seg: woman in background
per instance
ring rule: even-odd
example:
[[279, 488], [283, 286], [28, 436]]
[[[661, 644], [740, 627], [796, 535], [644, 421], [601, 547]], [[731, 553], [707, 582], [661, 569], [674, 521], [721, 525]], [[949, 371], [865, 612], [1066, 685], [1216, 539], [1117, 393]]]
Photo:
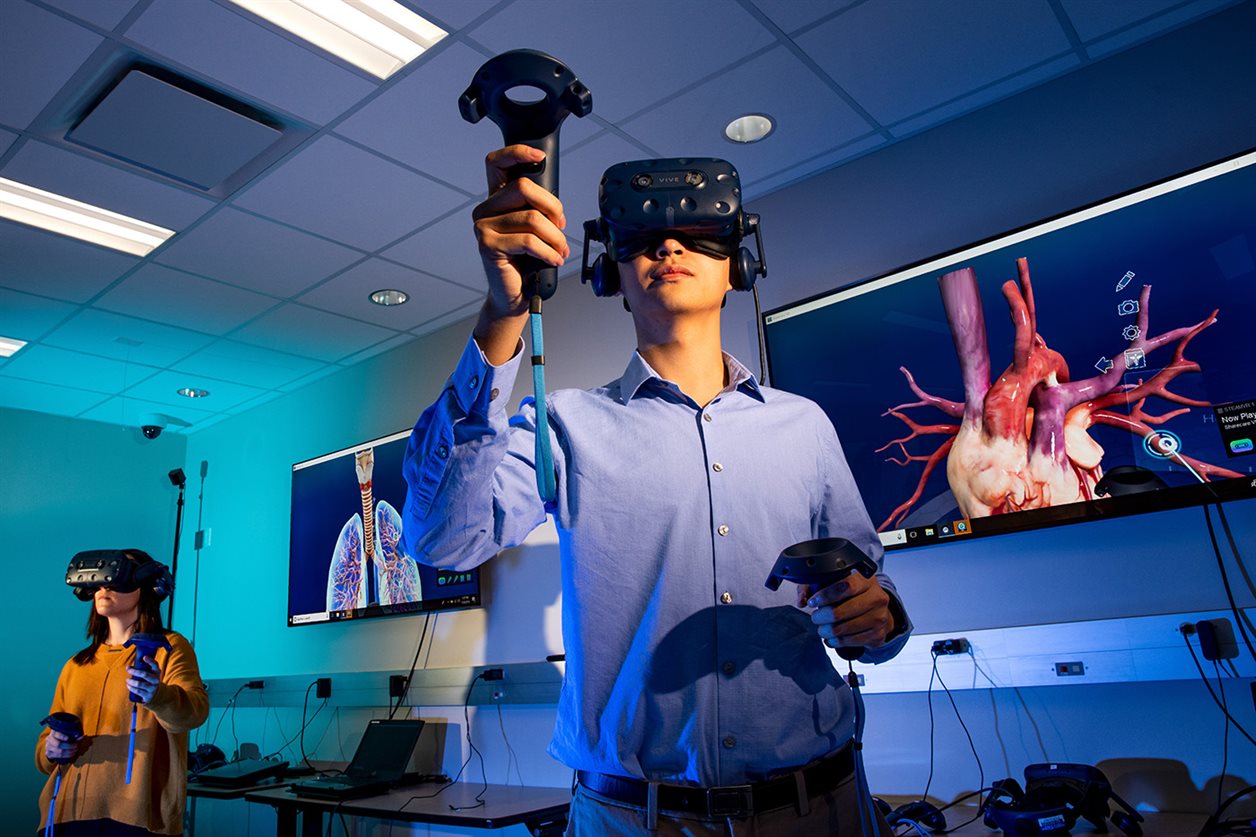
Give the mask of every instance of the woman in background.
[[[58, 679], [50, 712], [69, 712], [81, 718], [84, 736], [76, 741], [47, 727], [41, 734], [36, 751], [36, 766], [49, 777], [40, 798], [41, 828], [46, 824], [57, 765], [52, 759], [66, 760], [55, 807], [54, 828], [57, 837], [88, 835], [176, 835], [182, 833], [187, 780], [188, 732], [206, 721], [209, 703], [193, 649], [184, 637], [163, 627], [159, 606], [174, 584], [167, 569], [142, 550], [125, 550], [131, 571], [118, 576], [132, 581], [95, 589], [87, 625], [90, 644], [65, 663]], [[134, 667], [136, 648], [124, 645], [135, 632], [164, 635], [172, 648], [146, 658], [150, 671]], [[140, 696], [131, 783], [126, 778], [132, 704], [127, 692]]]

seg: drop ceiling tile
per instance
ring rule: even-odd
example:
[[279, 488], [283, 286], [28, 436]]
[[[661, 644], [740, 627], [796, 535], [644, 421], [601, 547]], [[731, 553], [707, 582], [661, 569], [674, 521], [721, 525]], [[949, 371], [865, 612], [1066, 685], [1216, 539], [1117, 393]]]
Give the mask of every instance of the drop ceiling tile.
[[233, 334], [233, 338], [242, 342], [331, 362], [364, 349], [394, 334], [392, 330], [350, 319], [306, 306], [290, 303], [264, 315]]
[[[168, 424], [164, 432], [185, 432], [192, 429], [199, 429], [200, 425], [216, 416], [214, 412], [192, 408], [184, 405], [174, 405], [143, 400], [127, 395], [113, 397], [82, 413], [80, 418], [119, 425], [131, 429], [137, 439], [141, 439], [138, 429], [142, 424], [149, 423], [156, 417], [166, 417], [176, 419]], [[183, 428], [180, 422], [185, 422], [191, 427]]]
[[3, 23], [0, 27], [0, 122], [18, 128], [26, 128], [81, 65], [102, 42], [102, 38], [63, 17], [20, 0], [5, 0], [3, 7]]
[[268, 29], [245, 11], [224, 7], [208, 0], [156, 0], [126, 31], [127, 38], [235, 88], [319, 125], [329, 121], [375, 89], [377, 85], [327, 58], [315, 48], [303, 46]]
[[105, 397], [100, 393], [9, 377], [0, 375], [0, 407], [69, 416], [74, 416], [100, 402]]
[[400, 334], [382, 341], [362, 351], [341, 360], [338, 365], [345, 366], [352, 366], [369, 358], [414, 341], [416, 337], [412, 334]]
[[135, 257], [13, 222], [0, 220], [0, 286], [74, 302], [84, 302], [101, 291], [138, 262]]
[[28, 341], [33, 341], [66, 318], [75, 310], [75, 306], [43, 297], [0, 288], [0, 335]]
[[[465, 190], [471, 195], [482, 195], [486, 189], [484, 155], [502, 145], [500, 129], [487, 118], [474, 125], [463, 120], [458, 110], [457, 99], [485, 60], [485, 56], [460, 43], [453, 43], [338, 125], [335, 132]], [[590, 136], [601, 128], [589, 119], [568, 118], [561, 127], [560, 150]]]
[[[225, 411], [262, 393], [261, 389], [229, 381], [168, 370], [161, 372], [126, 390], [126, 395], [177, 408], [189, 403], [196, 405], [193, 409], [209, 408], [214, 412]], [[185, 387], [201, 389], [209, 392], [208, 396], [196, 399], [189, 399], [178, 394], [178, 390]]]
[[221, 335], [239, 326], [279, 303], [278, 299], [212, 280], [198, 277], [157, 264], [146, 264], [93, 302], [94, 307], [212, 334]]
[[466, 201], [466, 196], [407, 170], [383, 158], [331, 136], [323, 136], [235, 200], [237, 205], [347, 244], [372, 251], [382, 247]]
[[48, 4], [104, 29], [112, 30], [136, 4], [138, 0], [43, 0]]
[[177, 371], [237, 382], [265, 389], [277, 388], [322, 367], [325, 363], [307, 358], [228, 340], [220, 340], [175, 364], [172, 368]]
[[[416, 336], [421, 336], [433, 333], [447, 326], [464, 320], [468, 320], [478, 314], [480, 303], [476, 302], [438, 317], [410, 331]], [[578, 283], [578, 277], [570, 277], [576, 280], [567, 284], [573, 285]], [[467, 333], [470, 334], [470, 326]]]
[[42, 345], [31, 345], [19, 352], [4, 368], [4, 374], [8, 376], [107, 394], [114, 394], [155, 374], [158, 369], [132, 363], [128, 364], [119, 361]]
[[215, 206], [213, 201], [110, 164], [40, 142], [26, 142], [2, 169], [4, 176], [42, 189], [177, 231], [199, 218]]
[[1088, 44], [1086, 50], [1093, 59], [1159, 35], [1172, 29], [1227, 6], [1233, 5], [1233, 0], [1197, 0], [1166, 12], [1149, 20]]
[[[856, 157], [887, 142], [879, 132], [855, 140], [837, 148], [819, 154], [814, 157], [760, 179], [743, 183], [743, 191], [749, 209], [753, 209], [753, 201], [771, 192]], [[765, 219], [763, 235], [767, 237], [771, 235], [771, 219]], [[770, 250], [771, 245], [765, 242], [765, 247]]]
[[889, 130], [898, 138], [945, 122], [955, 117], [1073, 70], [1080, 65], [1081, 59], [1071, 51], [1062, 56], [1018, 75], [977, 91], [898, 123], [889, 126]]
[[129, 363], [165, 367], [215, 340], [212, 336], [95, 309], [87, 309], [78, 314], [43, 339], [46, 344], [109, 357]]
[[0, 157], [6, 152], [18, 138], [18, 134], [12, 132], [4, 129], [0, 129]]
[[791, 33], [818, 20], [853, 4], [856, 0], [752, 0], [752, 2], [786, 33]]
[[[732, 161], [745, 181], [763, 177], [815, 155], [819, 150], [836, 146], [868, 133], [873, 127], [789, 50], [780, 46], [625, 123], [624, 130], [665, 156], [704, 156], [724, 158]], [[735, 117], [748, 113], [768, 113], [777, 125], [769, 138], [754, 144], [735, 144], [724, 137], [723, 128]]]
[[179, 234], [154, 257], [158, 262], [243, 287], [282, 297], [292, 296], [362, 258], [361, 253], [263, 218], [225, 206], [188, 232]]
[[406, 265], [446, 278], [467, 287], [485, 287], [484, 273], [472, 225], [470, 207], [452, 214], [417, 232], [380, 254]]
[[[350, 269], [299, 297], [301, 303], [399, 330], [407, 330], [437, 316], [481, 298], [482, 294], [464, 287], [378, 259], [371, 259]], [[407, 293], [410, 299], [403, 305], [381, 306], [370, 302], [369, 293], [381, 289], [397, 289]]]
[[226, 411], [227, 415], [239, 415], [250, 411], [268, 402], [284, 396], [285, 393], [278, 391], [272, 391], [263, 393]]
[[500, 0], [401, 0], [402, 4], [408, 6], [418, 13], [442, 25], [446, 24], [455, 30], [465, 26], [495, 6], [500, 4]]
[[772, 42], [775, 37], [737, 3], [723, 3], [715, 14], [707, 3], [677, 3], [672, 0], [640, 0], [630, 3], [601, 3], [584, 0], [523, 0], [470, 31], [471, 36], [497, 53], [524, 45], [550, 54], [564, 61], [593, 94], [594, 112], [615, 122], [647, 106]]
[[1101, 3], [1090, 0], [1061, 0], [1061, 4], [1082, 42], [1095, 40], [1117, 30], [1148, 18], [1155, 17], [1175, 6], [1181, 5], [1182, 0], [1105, 0]]
[[[971, 0], [962, 4], [920, 3], [909, 0], [887, 0], [858, 6], [794, 38], [797, 44], [881, 124], [892, 123], [929, 109], [995, 80], [1000, 80], [1068, 51], [1071, 47], [1047, 0], [1006, 3], [1001, 0]], [[893, 44], [893, 60], [886, 60], [886, 44]]]

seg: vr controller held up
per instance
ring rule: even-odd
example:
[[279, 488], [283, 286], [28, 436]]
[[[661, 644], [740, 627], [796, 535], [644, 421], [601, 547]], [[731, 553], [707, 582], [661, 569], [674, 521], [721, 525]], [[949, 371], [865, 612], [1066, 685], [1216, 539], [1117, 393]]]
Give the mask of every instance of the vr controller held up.
[[[592, 111], [592, 95], [571, 70], [556, 58], [536, 50], [520, 49], [503, 53], [482, 64], [458, 102], [461, 115], [468, 123], [477, 123], [486, 116], [500, 127], [505, 145], [524, 144], [545, 151], [546, 158], [538, 164], [515, 166], [510, 173], [512, 179], [526, 177], [557, 196], [559, 185], [559, 134], [562, 122], [569, 115], [584, 117]], [[519, 269], [524, 281], [525, 297], [539, 296], [543, 300], [550, 298], [557, 289], [557, 269], [530, 257]], [[534, 101], [524, 101], [520, 88], [530, 95], [544, 94]]]

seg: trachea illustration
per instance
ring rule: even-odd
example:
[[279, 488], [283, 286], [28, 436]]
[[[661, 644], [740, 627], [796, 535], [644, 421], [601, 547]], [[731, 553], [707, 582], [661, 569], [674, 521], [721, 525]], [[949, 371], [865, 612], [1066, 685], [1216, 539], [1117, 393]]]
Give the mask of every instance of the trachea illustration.
[[374, 604], [391, 605], [422, 601], [422, 594], [417, 562], [403, 551], [401, 544], [402, 525], [400, 515], [386, 500], [374, 501], [372, 486], [374, 451], [369, 448], [355, 453], [355, 466], [363, 509], [345, 522], [334, 549], [328, 577], [327, 604], [328, 611], [346, 611]]
[[[1017, 259], [1018, 279], [1005, 282], [1001, 287], [1015, 329], [1011, 364], [992, 382], [985, 322], [974, 269], [964, 267], [939, 278], [942, 299], [960, 365], [964, 394], [963, 404], [923, 392], [907, 367], [899, 367], [919, 401], [896, 405], [885, 412], [906, 424], [911, 433], [879, 447], [878, 452], [897, 446], [903, 458], [888, 459], [897, 465], [925, 462], [914, 492], [878, 527], [880, 532], [899, 525], [921, 497], [932, 471], [945, 459], [948, 482], [963, 516], [973, 518], [1089, 500], [1102, 475], [1103, 448], [1087, 433], [1095, 424], [1117, 427], [1142, 437], [1151, 452], [1187, 466], [1202, 480], [1241, 474], [1188, 457], [1170, 446], [1173, 437], [1157, 428], [1194, 407], [1211, 407], [1209, 403], [1172, 393], [1168, 385], [1181, 374], [1200, 371], [1199, 365], [1183, 357], [1187, 346], [1197, 335], [1217, 322], [1217, 310], [1199, 322], [1152, 336], [1149, 329], [1150, 284], [1141, 287], [1135, 327], [1124, 331], [1129, 341], [1099, 375], [1072, 382], [1064, 356], [1049, 347], [1039, 331], [1027, 258]], [[1147, 380], [1123, 384], [1129, 366], [1172, 344], [1173, 357]], [[922, 425], [904, 412], [919, 407], [933, 408], [957, 421]], [[928, 434], [946, 437], [930, 454], [909, 454], [906, 443]], [[1158, 415], [1145, 411], [1146, 399], [1152, 395], [1183, 406]]]

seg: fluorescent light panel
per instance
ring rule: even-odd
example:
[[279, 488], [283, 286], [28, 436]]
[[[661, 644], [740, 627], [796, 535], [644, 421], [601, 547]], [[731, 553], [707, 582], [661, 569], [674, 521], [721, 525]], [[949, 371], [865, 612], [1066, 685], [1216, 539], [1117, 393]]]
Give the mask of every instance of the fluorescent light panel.
[[143, 257], [174, 235], [174, 231], [4, 178], [0, 178], [0, 217]]
[[386, 79], [447, 35], [445, 31], [392, 0], [230, 0], [235, 4], [362, 69], [381, 79]]
[[28, 343], [25, 341], [4, 337], [0, 337], [0, 357], [10, 357]]

